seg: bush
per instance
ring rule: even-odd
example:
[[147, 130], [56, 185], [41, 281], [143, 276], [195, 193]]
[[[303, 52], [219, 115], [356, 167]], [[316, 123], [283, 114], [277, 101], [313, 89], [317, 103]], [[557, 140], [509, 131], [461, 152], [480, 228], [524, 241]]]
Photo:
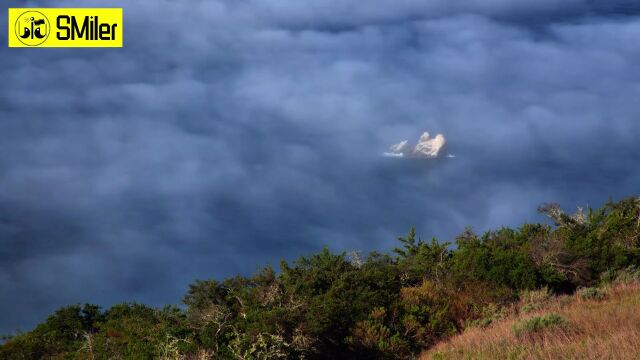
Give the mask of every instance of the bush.
[[486, 328], [490, 325], [496, 320], [498, 320], [491, 317], [484, 317], [486, 318], [482, 318], [473, 320], [469, 320], [465, 322], [465, 329], [477, 327], [478, 328]]
[[568, 326], [568, 321], [556, 313], [551, 313], [539, 316], [524, 320], [514, 325], [513, 328], [514, 334], [518, 337], [520, 337], [541, 332], [548, 329], [566, 329]]
[[410, 357], [411, 352], [409, 343], [397, 332], [393, 332], [389, 327], [385, 325], [385, 317], [387, 317], [387, 310], [383, 308], [377, 308], [372, 311], [367, 320], [358, 322], [353, 330], [353, 335], [347, 338], [347, 343], [358, 350], [358, 353], [367, 358], [386, 359], [391, 359], [399, 357]]
[[458, 329], [458, 314], [463, 311], [459, 307], [464, 307], [458, 300], [455, 293], [440, 283], [425, 281], [419, 286], [402, 288], [400, 295], [403, 316], [401, 321], [404, 328], [404, 332], [410, 336], [414, 343], [420, 347], [424, 348], [434, 344], [437, 341], [456, 333]]
[[536, 310], [534, 306], [531, 304], [527, 304], [521, 307], [521, 311], [524, 313], [528, 313], [534, 310]]
[[525, 290], [520, 293], [520, 297], [521, 311], [526, 312], [542, 308], [545, 303], [551, 298], [552, 294], [546, 286], [538, 290]]
[[478, 318], [466, 319], [464, 329], [476, 327], [481, 328], [486, 328], [496, 321], [503, 319], [513, 314], [515, 309], [513, 306], [509, 306], [502, 304], [490, 303], [484, 306], [479, 306]]
[[520, 299], [523, 303], [528, 304], [540, 304], [544, 303], [551, 297], [551, 293], [547, 287], [544, 287], [538, 290], [525, 290], [520, 293]]
[[640, 268], [639, 268], [635, 266], [630, 266], [626, 268], [617, 272], [615, 277], [615, 281], [618, 282], [628, 283], [636, 281], [640, 281]]
[[613, 269], [609, 269], [601, 274], [600, 276], [600, 280], [601, 284], [608, 284], [613, 282], [616, 280], [618, 272]]
[[579, 290], [578, 289], [578, 294], [582, 300], [601, 300], [605, 297], [603, 292], [598, 289], [593, 287], [588, 287], [590, 288], [583, 288]]

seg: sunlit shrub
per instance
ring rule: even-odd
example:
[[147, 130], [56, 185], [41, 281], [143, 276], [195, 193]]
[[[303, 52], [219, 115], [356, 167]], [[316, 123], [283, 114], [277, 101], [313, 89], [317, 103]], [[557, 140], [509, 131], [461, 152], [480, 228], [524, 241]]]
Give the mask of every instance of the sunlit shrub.
[[531, 318], [514, 324], [513, 329], [514, 334], [518, 337], [522, 337], [528, 335], [538, 333], [548, 329], [566, 329], [568, 326], [568, 321], [561, 316], [555, 313], [550, 313], [544, 315]]
[[604, 299], [605, 296], [603, 292], [598, 289], [593, 287], [588, 287], [590, 288], [583, 288], [578, 290], [578, 294], [582, 300], [600, 300]]

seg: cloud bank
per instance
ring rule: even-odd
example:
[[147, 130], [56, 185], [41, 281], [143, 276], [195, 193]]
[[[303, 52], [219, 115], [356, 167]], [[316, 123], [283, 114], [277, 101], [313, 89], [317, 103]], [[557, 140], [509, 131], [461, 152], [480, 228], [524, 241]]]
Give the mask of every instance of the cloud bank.
[[[26, 329], [59, 306], [82, 301], [107, 305], [121, 301], [139, 301], [154, 304], [177, 303], [192, 279], [252, 273], [259, 266], [318, 250], [326, 245], [335, 250], [388, 249], [413, 223], [423, 237], [436, 236], [449, 241], [468, 224], [479, 230], [539, 219], [534, 211], [541, 202], [556, 201], [570, 207], [635, 193], [640, 179], [640, 109], [636, 104], [640, 94], [640, 49], [633, 45], [640, 36], [638, 1], [453, 1], [375, 0], [365, 6], [354, 0], [251, 0], [113, 1], [108, 6], [125, 7], [125, 47], [121, 49], [0, 49], [0, 245], [0, 332]], [[455, 139], [456, 161], [391, 161], [378, 154], [399, 139], [412, 138], [425, 129]], [[11, 1], [6, 6], [77, 6], [77, 2]], [[105, 6], [101, 1], [84, 1], [83, 6]]]

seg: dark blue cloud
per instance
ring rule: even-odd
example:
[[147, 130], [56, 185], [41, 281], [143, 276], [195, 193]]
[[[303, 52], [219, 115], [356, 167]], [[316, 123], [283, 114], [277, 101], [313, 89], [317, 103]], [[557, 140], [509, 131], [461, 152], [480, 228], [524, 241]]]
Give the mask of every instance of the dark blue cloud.
[[[125, 49], [0, 49], [0, 224], [0, 306], [5, 309], [0, 325], [3, 332], [27, 328], [60, 305], [78, 302], [109, 304], [130, 299], [155, 304], [176, 303], [192, 279], [252, 273], [258, 266], [318, 250], [325, 245], [336, 250], [391, 248], [396, 237], [414, 223], [423, 236], [450, 240], [468, 224], [479, 230], [540, 220], [534, 211], [541, 202], [558, 201], [567, 206], [602, 203], [609, 197], [633, 195], [640, 180], [639, 109], [635, 104], [640, 96], [640, 50], [633, 45], [640, 36], [640, 18], [634, 1], [494, 1], [378, 1], [366, 5], [353, 1], [119, 1], [108, 5], [125, 7]], [[399, 139], [416, 139], [424, 131], [445, 133], [454, 159], [397, 161], [379, 155]], [[9, 6], [55, 5], [12, 1]], [[95, 0], [82, 6], [105, 6]], [[76, 6], [71, 2], [58, 2], [55, 6]]]

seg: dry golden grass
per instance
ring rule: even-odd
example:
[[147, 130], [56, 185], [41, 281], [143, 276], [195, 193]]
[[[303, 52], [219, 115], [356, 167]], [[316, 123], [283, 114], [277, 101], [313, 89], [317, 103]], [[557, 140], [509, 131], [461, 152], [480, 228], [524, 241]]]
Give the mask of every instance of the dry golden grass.
[[[420, 359], [581, 359], [606, 359], [635, 360], [640, 359], [640, 282], [614, 284], [604, 290], [605, 298], [601, 300], [584, 300], [579, 295], [554, 297], [546, 301], [542, 307], [529, 313], [514, 315], [494, 323], [486, 328], [473, 328], [438, 345], [421, 355]], [[516, 337], [513, 330], [513, 325], [527, 319], [552, 312], [559, 314], [568, 321], [568, 327], [564, 329], [549, 329], [540, 333]]]

